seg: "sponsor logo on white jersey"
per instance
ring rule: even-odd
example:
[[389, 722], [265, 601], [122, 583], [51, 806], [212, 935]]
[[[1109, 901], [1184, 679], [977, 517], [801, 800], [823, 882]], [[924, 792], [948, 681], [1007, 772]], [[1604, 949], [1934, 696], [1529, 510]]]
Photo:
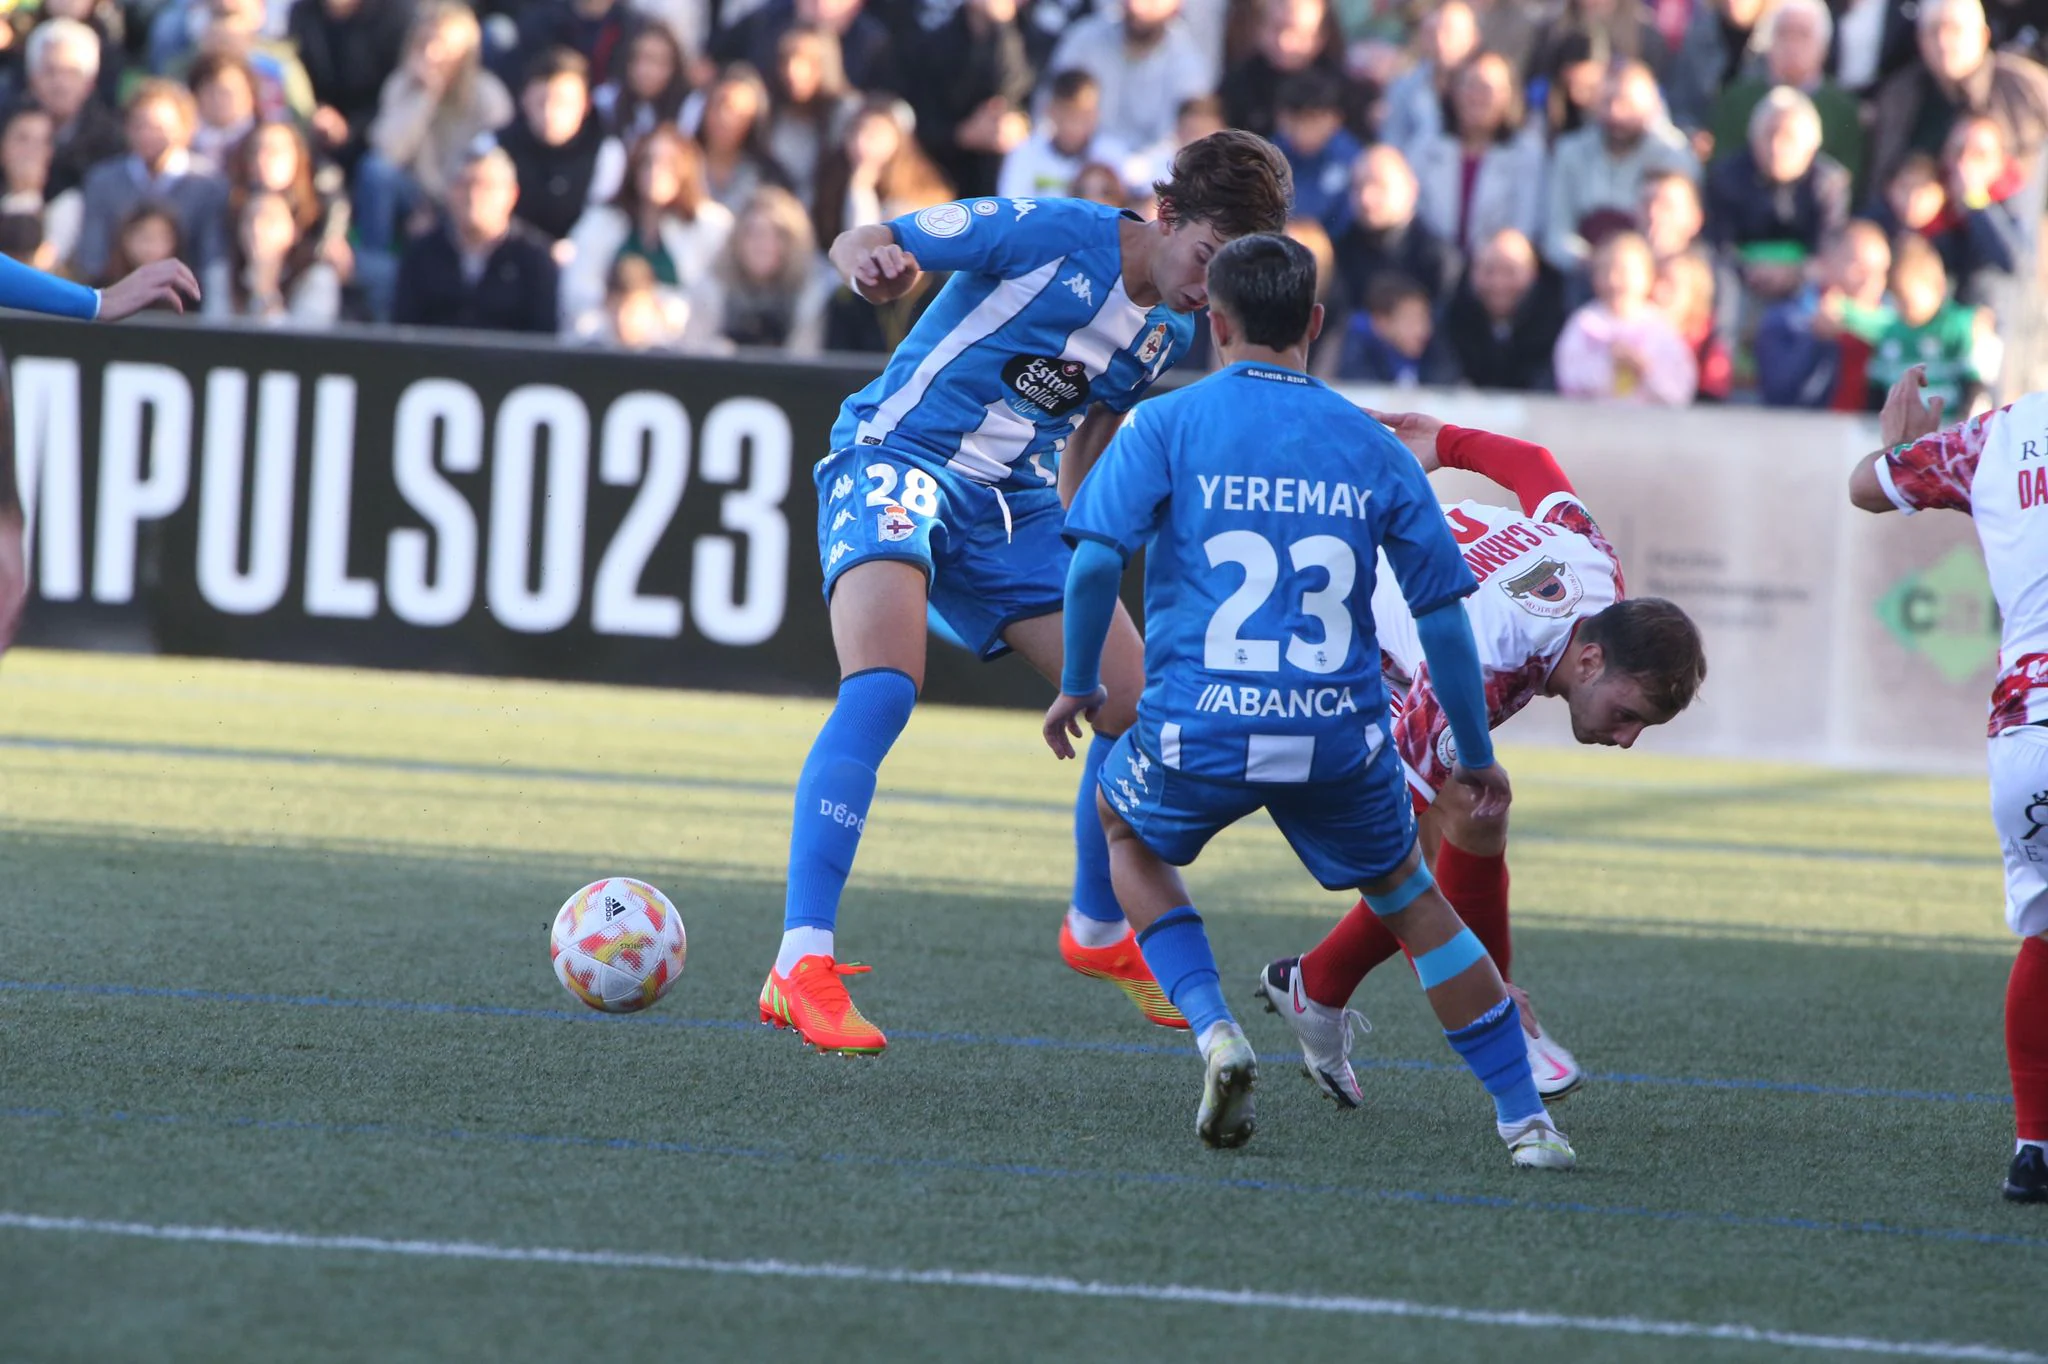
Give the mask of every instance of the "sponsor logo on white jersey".
[[1196, 711], [1245, 717], [1269, 717], [1288, 718], [1329, 717], [1358, 711], [1350, 687], [1334, 687], [1283, 689], [1223, 684], [1206, 685], [1196, 704]]

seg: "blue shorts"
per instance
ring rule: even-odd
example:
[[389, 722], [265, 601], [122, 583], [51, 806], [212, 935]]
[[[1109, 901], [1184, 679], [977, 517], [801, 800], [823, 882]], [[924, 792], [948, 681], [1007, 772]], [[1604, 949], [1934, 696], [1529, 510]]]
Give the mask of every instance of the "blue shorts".
[[1327, 890], [1353, 890], [1395, 871], [1416, 841], [1415, 815], [1400, 763], [1381, 723], [1382, 740], [1350, 778], [1312, 783], [1235, 783], [1190, 776], [1166, 767], [1138, 743], [1136, 727], [1124, 734], [1100, 767], [1099, 788], [1104, 797], [1151, 851], [1173, 866], [1187, 866], [1216, 833], [1252, 812], [1265, 807], [1310, 874]]
[[1070, 550], [1061, 537], [1065, 517], [1055, 486], [1007, 492], [948, 473], [934, 473], [923, 462], [878, 445], [838, 450], [814, 466], [819, 508], [818, 541], [827, 601], [840, 575], [859, 563], [892, 559], [917, 565], [927, 578], [931, 611], [960, 642], [986, 660], [1008, 652], [1001, 633], [1013, 623], [1062, 611]]

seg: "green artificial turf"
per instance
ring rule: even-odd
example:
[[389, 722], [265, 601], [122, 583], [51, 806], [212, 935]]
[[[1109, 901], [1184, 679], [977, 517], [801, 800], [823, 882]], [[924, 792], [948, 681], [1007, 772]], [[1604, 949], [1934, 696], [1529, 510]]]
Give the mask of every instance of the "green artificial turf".
[[[888, 767], [841, 923], [841, 956], [875, 963], [855, 998], [894, 1038], [882, 1059], [820, 1058], [752, 1021], [778, 933], [790, 785], [823, 710], [814, 702], [28, 652], [8, 656], [0, 689], [0, 1215], [791, 1263], [784, 1276], [203, 1243], [0, 1225], [0, 1360], [1048, 1359], [1701, 1360], [1834, 1357], [1839, 1351], [1579, 1329], [821, 1278], [803, 1265], [993, 1273], [1743, 1327], [1868, 1339], [2048, 1350], [2048, 1212], [1996, 1198], [2012, 1132], [1998, 1028], [2010, 951], [1980, 782], [1511, 748], [1518, 976], [1597, 1080], [1558, 1111], [1583, 1164], [1563, 1177], [1511, 1171], [1476, 1083], [1458, 1068], [1405, 970], [1376, 972], [1358, 999], [1376, 1026], [1359, 1051], [1369, 1106], [1341, 1114], [1298, 1077], [1280, 1024], [1246, 1009], [1263, 1061], [1257, 1138], [1242, 1152], [1206, 1152], [1192, 1135], [1200, 1071], [1181, 1037], [1146, 1026], [1115, 990], [1068, 973], [1053, 947], [1067, 886], [1071, 782], [1022, 713], [922, 710]], [[568, 892], [602, 874], [644, 875], [676, 900], [691, 934], [682, 983], [649, 1015], [612, 1020], [584, 1012], [552, 980], [544, 927]], [[1236, 1001], [1264, 960], [1308, 947], [1344, 904], [1309, 884], [1270, 825], [1254, 820], [1218, 840], [1189, 877]]]

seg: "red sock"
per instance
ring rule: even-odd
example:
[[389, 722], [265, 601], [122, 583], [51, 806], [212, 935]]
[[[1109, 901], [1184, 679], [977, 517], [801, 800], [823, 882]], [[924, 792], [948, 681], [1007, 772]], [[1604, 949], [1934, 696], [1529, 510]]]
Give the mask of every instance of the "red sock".
[[2006, 1003], [2006, 1042], [2013, 1087], [2017, 1135], [2023, 1141], [2048, 1141], [2048, 938], [2036, 936], [2025, 939], [2010, 975]]
[[1462, 851], [1447, 839], [1442, 843], [1435, 870], [1438, 886], [1455, 911], [1478, 938], [1493, 959], [1503, 979], [1510, 979], [1512, 948], [1509, 921], [1509, 874], [1505, 855], [1481, 856]]
[[1402, 951], [1399, 942], [1361, 898], [1319, 944], [1300, 959], [1302, 989], [1307, 998], [1331, 1008], [1344, 1007], [1366, 973]]

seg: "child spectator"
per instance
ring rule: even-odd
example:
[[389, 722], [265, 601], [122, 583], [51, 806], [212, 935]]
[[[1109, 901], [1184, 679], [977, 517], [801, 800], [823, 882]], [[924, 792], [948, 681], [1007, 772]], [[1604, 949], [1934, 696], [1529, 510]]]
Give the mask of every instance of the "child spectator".
[[42, 219], [35, 213], [11, 212], [0, 208], [0, 254], [19, 263], [47, 271], [54, 270], [58, 262], [54, 249], [44, 240]]
[[1716, 327], [1716, 282], [1714, 265], [1703, 249], [1695, 249], [1657, 263], [1652, 301], [1663, 311], [1693, 354], [1698, 372], [1696, 399], [1707, 402], [1725, 402], [1733, 388], [1733, 364], [1731, 352]]
[[1809, 97], [1787, 86], [1772, 90], [1752, 111], [1747, 146], [1713, 165], [1707, 184], [1707, 239], [1736, 264], [1748, 298], [1767, 307], [1798, 290], [1807, 261], [1846, 220], [1850, 185], [1847, 171], [1820, 153], [1822, 125]]
[[1296, 212], [1317, 219], [1331, 235], [1342, 232], [1350, 218], [1350, 169], [1363, 147], [1344, 127], [1342, 81], [1324, 69], [1313, 67], [1285, 78], [1276, 97], [1276, 131], [1274, 141], [1287, 160], [1293, 174]]
[[708, 89], [697, 132], [702, 151], [707, 185], [713, 198], [733, 213], [745, 205], [762, 185], [782, 183], [786, 177], [767, 149], [767, 131], [770, 102], [766, 87], [753, 67], [736, 63], [726, 68]]
[[784, 33], [779, 43], [775, 82], [777, 96], [765, 136], [768, 150], [801, 202], [808, 205], [815, 193], [818, 163], [841, 127], [860, 103], [847, 82], [837, 35], [824, 27], [797, 25]]
[[1871, 344], [1848, 328], [1852, 319], [1873, 318], [1883, 310], [1892, 255], [1890, 242], [1881, 228], [1863, 219], [1850, 222], [1824, 249], [1811, 282], [1799, 294], [1769, 309], [1754, 341], [1759, 395], [1765, 405], [1856, 412], [1864, 409]]
[[1498, 230], [1479, 250], [1445, 317], [1445, 337], [1466, 380], [1480, 388], [1543, 392], [1553, 388], [1553, 355], [1565, 321], [1562, 280], [1542, 261], [1529, 238], [1514, 228]]
[[213, 318], [240, 318], [275, 326], [322, 328], [333, 325], [340, 313], [340, 280], [332, 266], [320, 258], [319, 242], [301, 232], [292, 204], [282, 194], [262, 189], [247, 196], [231, 229], [227, 254], [205, 281], [203, 315]]
[[1497, 54], [1481, 53], [1452, 74], [1450, 89], [1451, 128], [1421, 141], [1416, 147], [1414, 169], [1420, 186], [1418, 214], [1434, 233], [1468, 255], [1503, 229], [1512, 228], [1533, 239], [1541, 233], [1544, 220], [1543, 184], [1549, 158], [1539, 130], [1526, 125], [1526, 110], [1511, 67]]
[[192, 156], [219, 172], [224, 172], [240, 143], [256, 123], [257, 105], [255, 75], [246, 61], [232, 52], [208, 52], [195, 59], [185, 79], [194, 96], [198, 119], [191, 146]]
[[564, 46], [543, 51], [529, 66], [519, 99], [519, 115], [498, 134], [497, 140], [511, 158], [519, 178], [519, 218], [551, 242], [561, 242], [575, 226], [589, 200], [604, 128], [590, 104], [587, 62], [581, 54]]
[[650, 261], [658, 284], [681, 299], [705, 277], [733, 229], [733, 215], [712, 197], [705, 183], [702, 152], [686, 134], [664, 124], [634, 144], [624, 182], [612, 203], [588, 207], [568, 238], [571, 254], [561, 285], [564, 324], [574, 331], [585, 317], [603, 306], [606, 279], [619, 256], [638, 255]]
[[501, 148], [476, 153], [459, 169], [449, 187], [447, 212], [440, 227], [410, 243], [399, 269], [395, 319], [399, 324], [552, 334], [558, 328], [559, 273], [546, 242], [514, 218], [519, 186], [515, 167]]
[[1104, 162], [1121, 168], [1129, 153], [1100, 130], [1100, 86], [1095, 76], [1082, 68], [1059, 72], [1052, 80], [1044, 118], [1039, 127], [1005, 158], [996, 191], [1003, 197], [1055, 197], [1065, 194], [1083, 166], [1091, 162]]
[[1339, 378], [1402, 387], [1453, 385], [1460, 379], [1455, 362], [1435, 334], [1433, 307], [1428, 291], [1413, 279], [1394, 272], [1376, 277], [1369, 289], [1364, 310], [1354, 314], [1346, 332], [1338, 365]]
[[224, 179], [194, 162], [189, 150], [197, 119], [195, 101], [187, 88], [169, 80], [147, 80], [130, 97], [126, 121], [129, 154], [104, 162], [87, 174], [83, 189], [82, 224], [71, 264], [82, 278], [113, 280], [128, 272], [109, 273], [108, 260], [117, 230], [143, 200], [168, 204], [178, 215], [175, 252], [199, 275], [221, 256], [226, 190]]
[[1946, 413], [1962, 417], [1982, 386], [1996, 377], [2000, 349], [1988, 310], [1975, 309], [1950, 298], [1948, 276], [1937, 249], [1923, 237], [1903, 233], [1893, 244], [1889, 287], [1893, 306], [1873, 316], [1852, 316], [1848, 321], [1873, 347], [1867, 373], [1866, 410], [1879, 411], [1892, 385], [1916, 364], [1926, 367], [1926, 400], [1944, 399]]
[[750, 203], [707, 276], [691, 291], [685, 349], [700, 353], [726, 353], [738, 346], [778, 349], [793, 356], [815, 355], [822, 347], [826, 303], [830, 292], [820, 266], [811, 221], [803, 204], [789, 191], [768, 185]]
[[1935, 158], [1925, 153], [1913, 153], [1902, 161], [1885, 185], [1882, 199], [1873, 209], [1870, 217], [1891, 234], [1909, 232], [1924, 236], [1935, 230], [1947, 206], [1947, 195], [1941, 165]]
[[608, 274], [603, 310], [578, 321], [576, 339], [638, 351], [676, 349], [682, 345], [688, 318], [688, 307], [671, 292], [660, 287], [650, 264], [641, 256], [620, 256]]
[[181, 213], [175, 207], [163, 202], [144, 200], [136, 203], [122, 215], [111, 234], [110, 245], [100, 269], [87, 277], [95, 286], [104, 287], [142, 267], [184, 255], [181, 239]]
[[1693, 400], [1698, 379], [1697, 360], [1677, 329], [1653, 303], [1654, 263], [1648, 243], [1636, 233], [1621, 233], [1607, 239], [1595, 250], [1590, 266], [1595, 299], [1572, 314], [1558, 340], [1553, 360], [1558, 391], [1569, 397], [1618, 400], [1684, 407]]
[[323, 153], [350, 170], [362, 154], [384, 83], [397, 70], [404, 56], [412, 0], [295, 0], [286, 24], [317, 101], [310, 130]]
[[33, 252], [59, 263], [69, 259], [77, 242], [83, 214], [83, 195], [76, 186], [46, 198], [54, 154], [53, 121], [47, 113], [30, 103], [17, 109], [0, 129], [0, 214], [35, 218], [38, 228]]
[[1998, 287], [2011, 279], [2030, 256], [2033, 238], [2020, 193], [2026, 181], [2026, 168], [2008, 155], [2003, 134], [1995, 119], [1977, 116], [1960, 118], [1950, 132], [1943, 156], [1945, 201], [1942, 211], [1923, 229], [1940, 252], [1961, 301], [1989, 306]]

